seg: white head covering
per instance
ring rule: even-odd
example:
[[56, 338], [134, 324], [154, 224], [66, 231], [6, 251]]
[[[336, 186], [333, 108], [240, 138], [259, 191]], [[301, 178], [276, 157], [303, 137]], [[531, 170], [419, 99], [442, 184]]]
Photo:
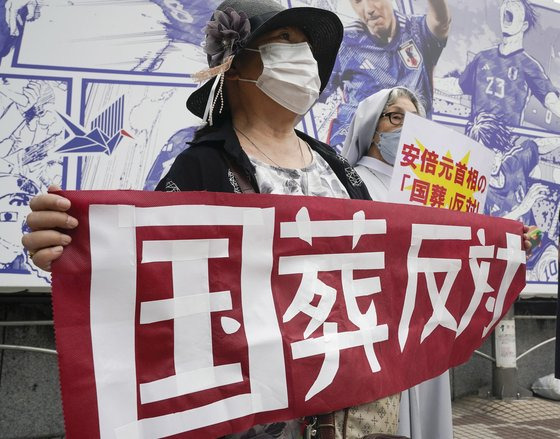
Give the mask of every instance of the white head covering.
[[349, 162], [353, 166], [365, 155], [369, 149], [381, 115], [389, 98], [390, 93], [394, 89], [383, 89], [360, 102], [354, 115], [341, 153]]
[[[381, 115], [389, 99], [391, 92], [395, 89], [405, 89], [405, 87], [398, 86], [393, 88], [383, 89], [360, 102], [354, 115], [341, 153], [349, 162], [353, 167], [366, 154], [370, 148]], [[420, 113], [424, 109], [419, 109]], [[414, 95], [416, 94], [408, 90]]]

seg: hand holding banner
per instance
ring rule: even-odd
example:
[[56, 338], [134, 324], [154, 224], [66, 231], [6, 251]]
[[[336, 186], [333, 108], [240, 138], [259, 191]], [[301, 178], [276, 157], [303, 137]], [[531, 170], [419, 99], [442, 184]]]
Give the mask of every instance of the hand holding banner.
[[73, 241], [53, 267], [53, 301], [67, 434], [68, 438], [148, 438], [174, 436], [188, 438], [216, 437], [248, 429], [253, 425], [326, 412], [365, 403], [401, 391], [468, 360], [524, 287], [525, 271], [520, 222], [436, 209], [361, 201], [288, 196], [199, 193], [95, 192], [62, 192], [72, 203], [72, 213], [81, 224], [73, 233]]

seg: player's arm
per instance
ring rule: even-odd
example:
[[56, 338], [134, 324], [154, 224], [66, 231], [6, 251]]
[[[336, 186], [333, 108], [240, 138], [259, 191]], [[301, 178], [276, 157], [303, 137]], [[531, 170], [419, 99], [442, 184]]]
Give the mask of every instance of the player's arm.
[[546, 96], [544, 102], [544, 106], [549, 110], [555, 115], [560, 118], [560, 98], [559, 98], [557, 93], [555, 92], [549, 92]]
[[546, 185], [539, 183], [534, 183], [529, 189], [526, 195], [522, 201], [511, 211], [507, 215], [503, 216], [503, 218], [515, 220], [519, 219], [533, 208], [533, 205], [538, 201], [547, 197], [548, 193], [548, 189]]
[[451, 18], [447, 2], [447, 0], [428, 0], [427, 26], [434, 36], [441, 40], [447, 39], [449, 33]]

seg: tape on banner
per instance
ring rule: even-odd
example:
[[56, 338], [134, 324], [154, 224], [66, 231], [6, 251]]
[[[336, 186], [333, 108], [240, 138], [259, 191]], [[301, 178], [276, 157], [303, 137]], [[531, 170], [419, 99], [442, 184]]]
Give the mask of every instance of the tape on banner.
[[469, 248], [469, 259], [493, 259], [495, 252], [495, 246], [474, 246]]
[[416, 262], [423, 267], [417, 273], [446, 273], [459, 272], [462, 267], [462, 260], [460, 259], [429, 258], [415, 258]]
[[508, 249], [499, 248], [497, 254], [497, 258], [503, 260], [516, 263], [522, 265], [526, 264], [526, 253], [522, 250], [507, 248]]
[[[488, 278], [490, 266], [490, 262], [482, 262], [478, 265], [476, 259], [472, 258], [469, 262], [471, 273], [476, 269], [477, 274], [474, 280], [475, 289], [471, 298], [471, 302], [476, 295], [480, 295], [478, 303], [471, 310], [471, 303], [469, 305], [459, 323], [457, 330], [456, 338], [464, 332], [471, 322], [476, 311], [482, 302], [484, 294], [495, 291], [488, 283]], [[473, 269], [472, 264], [476, 264], [478, 268]], [[491, 313], [494, 309], [486, 309]], [[484, 306], [488, 307], [488, 300]], [[466, 323], [462, 324], [464, 320]]]
[[262, 396], [260, 393], [252, 393], [250, 394], [252, 407], [254, 413], [259, 413], [263, 411], [263, 407]]
[[365, 211], [359, 211], [354, 213], [353, 220], [353, 236], [352, 249], [355, 249], [361, 237], [365, 232], [366, 227], [365, 216]]
[[173, 261], [177, 262], [182, 261], [189, 261], [206, 260], [210, 258], [224, 258], [229, 256], [229, 239], [203, 239], [201, 240], [177, 240], [155, 241], [144, 241], [142, 252], [142, 263], [163, 262]]
[[379, 275], [374, 277], [365, 278], [359, 279], [352, 279], [352, 292], [354, 297], [366, 297], [382, 291], [381, 286]]
[[139, 421], [135, 421], [115, 429], [115, 437], [118, 439], [138, 439], [144, 437], [142, 430], [142, 425]]
[[361, 253], [351, 253], [329, 254], [314, 255], [292, 256], [281, 257], [279, 260], [279, 275], [292, 274], [298, 274], [306, 272], [325, 271], [340, 271], [343, 266], [351, 266], [353, 270], [374, 269], [379, 266], [384, 260], [384, 256], [383, 252], [365, 252]]
[[495, 308], [496, 303], [496, 299], [493, 297], [489, 297], [486, 302], [486, 304], [485, 306], [487, 311], [489, 312], [493, 312]]
[[472, 240], [472, 228], [468, 226], [435, 225], [427, 224], [412, 224], [412, 242], [420, 244], [424, 240]]
[[360, 330], [362, 341], [365, 345], [377, 343], [383, 341], [389, 340], [389, 330], [387, 324], [383, 324], [381, 325], [369, 326]]
[[297, 232], [297, 237], [306, 242], [310, 245], [312, 245], [313, 234], [311, 221], [310, 218], [309, 213], [307, 208], [303, 207], [298, 212], [296, 215], [296, 220], [295, 224]]
[[[389, 336], [388, 324], [384, 324], [362, 330], [338, 333], [336, 326], [333, 333], [331, 328], [328, 329], [329, 334], [319, 337], [295, 342], [291, 344], [292, 356], [295, 360], [323, 354], [336, 350], [342, 350], [362, 346], [365, 336], [368, 343], [375, 343], [388, 340]], [[325, 326], [331, 323], [337, 325], [333, 322], [326, 322]]]
[[[349, 265], [343, 265], [341, 270], [342, 272], [342, 279], [345, 292], [350, 292], [353, 297], [364, 297], [381, 292], [382, 290], [379, 276], [373, 276], [364, 278], [356, 279], [353, 278], [353, 274], [354, 268]], [[383, 253], [382, 258], [382, 263], [378, 266], [370, 268], [381, 270], [385, 269], [385, 256]]]
[[140, 324], [147, 324], [200, 314], [207, 314], [213, 312], [227, 311], [232, 309], [232, 302], [230, 290], [221, 292], [207, 293], [176, 297], [169, 299], [150, 301], [141, 303], [140, 318]]
[[386, 234], [387, 227], [386, 220], [366, 220], [364, 211], [355, 212], [353, 220], [331, 220], [311, 221], [308, 212], [306, 208], [301, 208], [296, 217], [296, 222], [285, 222], [281, 223], [281, 230], [280, 234], [281, 238], [298, 238], [310, 244], [313, 238], [333, 238], [349, 236], [353, 236], [353, 247], [354, 249], [360, 239], [364, 234], [373, 235]]
[[130, 205], [118, 205], [118, 228], [131, 228], [136, 227], [136, 216], [135, 212], [136, 208]]
[[162, 379], [140, 384], [140, 399], [142, 404], [150, 403], [160, 401], [214, 388], [241, 382], [243, 381], [243, 377], [240, 363], [230, 364], [198, 369], [173, 375]]
[[270, 210], [274, 211], [273, 207], [269, 209], [263, 209], [252, 208], [243, 210], [243, 226], [264, 226], [264, 219], [263, 210]]
[[137, 420], [114, 430], [117, 439], [133, 439], [162, 437], [166, 437], [183, 433], [207, 426], [239, 418], [253, 414], [251, 398], [251, 394], [243, 394], [227, 398], [201, 407], [154, 417]]

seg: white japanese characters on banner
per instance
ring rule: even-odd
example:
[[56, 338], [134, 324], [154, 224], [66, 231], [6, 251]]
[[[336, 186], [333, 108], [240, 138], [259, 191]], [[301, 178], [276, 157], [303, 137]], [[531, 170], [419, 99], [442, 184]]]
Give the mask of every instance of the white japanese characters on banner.
[[181, 434], [181, 438], [213, 438], [248, 429], [253, 425], [293, 419], [357, 405], [391, 395], [438, 375], [470, 358], [507, 310], [525, 285], [525, 253], [522, 247], [522, 225], [518, 222], [480, 215], [413, 206], [311, 197], [202, 193], [150, 193], [134, 191], [62, 192], [72, 201], [71, 213], [82, 225], [71, 232], [72, 243], [53, 267], [53, 303], [67, 434], [69, 438], [158, 438]]
[[447, 127], [407, 112], [403, 125], [399, 147], [390, 185], [388, 200], [398, 203], [421, 205], [467, 212], [483, 213], [495, 154], [480, 143]]

